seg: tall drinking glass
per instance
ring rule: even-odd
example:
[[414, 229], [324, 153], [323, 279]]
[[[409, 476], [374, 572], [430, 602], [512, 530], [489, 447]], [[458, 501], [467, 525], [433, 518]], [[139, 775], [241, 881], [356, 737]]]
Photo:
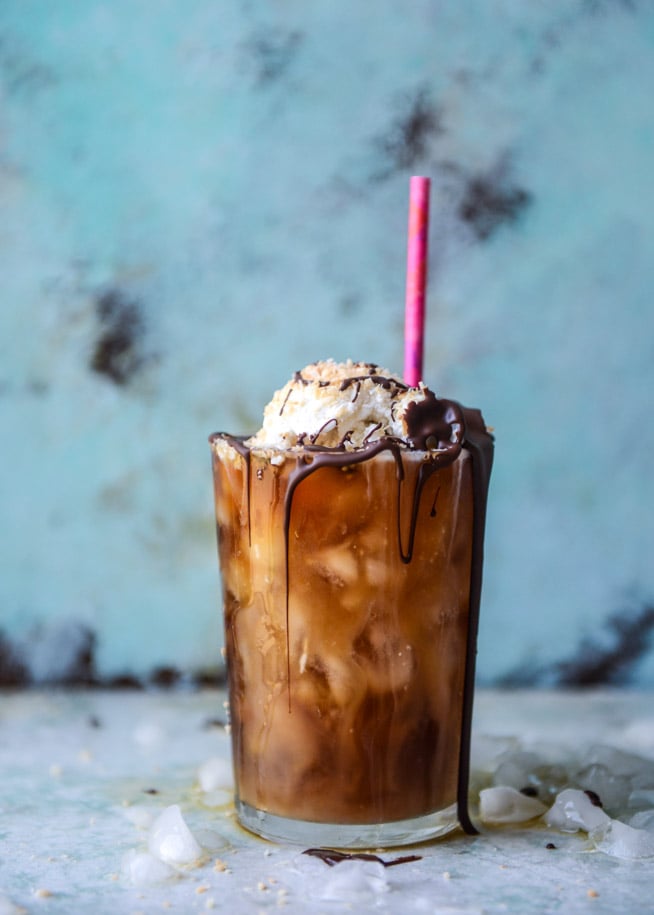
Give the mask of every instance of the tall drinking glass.
[[356, 848], [409, 844], [443, 834], [460, 825], [472, 831], [466, 805], [470, 727], [487, 487], [492, 458], [492, 442], [479, 413], [450, 404], [460, 421], [454, 443], [424, 451], [406, 450], [389, 440], [352, 451], [298, 447], [286, 450], [247, 447], [244, 440], [220, 432], [211, 437], [220, 564], [223, 586], [225, 632], [237, 814], [242, 825], [267, 838], [298, 843]]

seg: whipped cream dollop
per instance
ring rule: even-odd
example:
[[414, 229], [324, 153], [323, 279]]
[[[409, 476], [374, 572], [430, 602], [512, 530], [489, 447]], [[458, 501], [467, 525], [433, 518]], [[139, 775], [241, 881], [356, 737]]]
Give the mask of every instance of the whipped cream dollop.
[[397, 375], [372, 363], [347, 361], [340, 364], [330, 359], [313, 363], [296, 373], [284, 387], [277, 391], [265, 409], [262, 429], [245, 443], [252, 448], [285, 449], [310, 446], [354, 450], [369, 446], [383, 439], [391, 439], [408, 448], [436, 450], [460, 443], [463, 433], [462, 419], [458, 405], [438, 399], [422, 382], [418, 387], [408, 387]]

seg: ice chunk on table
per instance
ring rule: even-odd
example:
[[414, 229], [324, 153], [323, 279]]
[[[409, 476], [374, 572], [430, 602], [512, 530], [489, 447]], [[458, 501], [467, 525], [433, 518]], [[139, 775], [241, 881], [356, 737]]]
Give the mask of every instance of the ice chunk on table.
[[631, 792], [632, 784], [630, 777], [626, 775], [618, 775], [601, 763], [592, 763], [576, 773], [574, 779], [575, 783], [584, 789], [592, 791], [600, 798], [603, 807], [614, 812], [626, 806]]
[[648, 831], [654, 834], [654, 809], [641, 811], [632, 816], [629, 822], [629, 825], [635, 828]]
[[125, 854], [122, 860], [122, 872], [128, 882], [136, 886], [149, 886], [164, 882], [174, 876], [175, 872], [172, 868], [149, 852], [142, 852], [132, 849]]
[[136, 828], [144, 830], [149, 829], [156, 818], [158, 811], [154, 807], [136, 804], [121, 809], [123, 814], [127, 820], [133, 824]]
[[379, 895], [388, 891], [389, 886], [383, 865], [375, 861], [350, 860], [341, 862], [325, 877], [320, 887], [316, 888], [317, 897], [325, 901], [336, 901], [363, 902], [375, 900]]
[[490, 824], [513, 823], [524, 822], [542, 815], [548, 808], [537, 799], [528, 796], [510, 786], [497, 786], [485, 789], [480, 792], [480, 817], [482, 821]]
[[609, 820], [608, 823], [592, 831], [589, 837], [598, 850], [617, 858], [629, 859], [654, 858], [654, 834], [648, 830], [635, 828], [617, 820]]
[[654, 761], [607, 745], [597, 744], [590, 747], [584, 755], [581, 766], [589, 766], [594, 764], [603, 766], [615, 776], [626, 776], [632, 779], [633, 787], [654, 787]]
[[590, 832], [610, 823], [610, 818], [601, 807], [596, 805], [586, 792], [581, 790], [568, 788], [559, 793], [554, 804], [545, 814], [544, 819], [547, 825], [565, 832], [572, 833], [582, 830]]
[[150, 830], [148, 844], [150, 853], [160, 860], [168, 864], [177, 865], [192, 864], [202, 856], [202, 849], [185, 822], [178, 805], [172, 805], [165, 809], [153, 824]]

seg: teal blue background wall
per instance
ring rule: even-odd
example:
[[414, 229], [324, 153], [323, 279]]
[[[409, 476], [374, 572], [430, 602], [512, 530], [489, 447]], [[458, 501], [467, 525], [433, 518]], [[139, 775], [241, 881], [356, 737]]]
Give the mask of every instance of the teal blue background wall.
[[482, 408], [497, 437], [478, 663], [481, 681], [545, 685], [604, 681], [654, 685], [654, 564], [652, 391], [654, 387], [653, 281], [654, 8], [643, 0], [475, 0], [259, 1], [4, 0], [0, 7], [0, 405], [2, 468], [0, 483], [0, 681], [151, 676], [163, 667], [195, 674], [218, 664], [221, 634], [207, 435], [212, 430], [254, 431], [268, 396], [300, 366], [323, 356], [363, 358], [401, 371], [407, 180], [416, 172], [433, 177], [426, 381], [439, 393]]

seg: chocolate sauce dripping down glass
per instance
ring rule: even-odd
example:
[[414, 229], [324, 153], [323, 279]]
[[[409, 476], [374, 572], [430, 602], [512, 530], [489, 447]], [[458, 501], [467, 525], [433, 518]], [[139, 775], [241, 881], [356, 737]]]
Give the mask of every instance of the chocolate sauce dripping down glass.
[[457, 800], [457, 812], [460, 824], [465, 832], [471, 835], [479, 833], [470, 818], [468, 810], [468, 789], [470, 762], [470, 750], [479, 614], [482, 580], [484, 537], [488, 491], [494, 452], [494, 438], [487, 430], [480, 410], [463, 408], [465, 431], [463, 446], [470, 454], [472, 459], [473, 487], [473, 533], [466, 665], [464, 681]]
[[215, 433], [208, 438], [210, 442], [216, 439], [220, 439], [224, 440], [237, 451], [244, 461], [246, 472], [247, 511], [248, 533], [248, 541], [250, 547], [251, 545], [251, 500], [250, 496], [251, 488], [251, 449], [246, 443], [248, 436], [234, 436], [227, 433]]

